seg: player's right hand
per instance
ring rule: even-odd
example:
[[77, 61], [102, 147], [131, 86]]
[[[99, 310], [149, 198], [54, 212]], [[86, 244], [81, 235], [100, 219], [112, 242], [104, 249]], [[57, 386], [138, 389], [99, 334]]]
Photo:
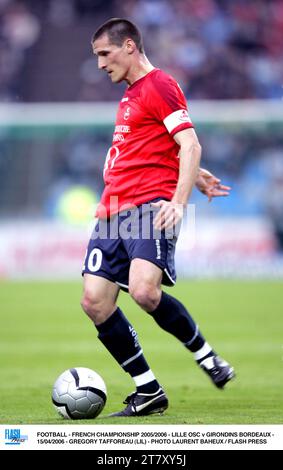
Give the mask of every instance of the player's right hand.
[[195, 183], [196, 186], [199, 190], [201, 192], [208, 197], [209, 203], [214, 197], [229, 196], [231, 189], [231, 187], [221, 184], [221, 180], [215, 176], [207, 170], [200, 168], [198, 176]]

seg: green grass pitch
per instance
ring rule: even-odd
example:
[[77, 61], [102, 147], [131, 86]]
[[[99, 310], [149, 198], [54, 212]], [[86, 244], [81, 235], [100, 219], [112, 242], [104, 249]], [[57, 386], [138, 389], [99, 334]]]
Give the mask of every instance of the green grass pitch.
[[[240, 424], [283, 423], [283, 352], [282, 317], [283, 309], [282, 282], [206, 281], [180, 281], [170, 292], [186, 304], [209, 342], [215, 350], [234, 366], [237, 376], [224, 391], [216, 389], [205, 374], [196, 365], [191, 354], [173, 337], [160, 329], [149, 316], [140, 310], [126, 294], [122, 294], [119, 303], [137, 331], [146, 356], [156, 376], [164, 387], [171, 405], [165, 414], [143, 418], [106, 418], [108, 413], [121, 409], [123, 398], [134, 390], [131, 378], [123, 372], [96, 338], [96, 330], [80, 309], [81, 283], [45, 282], [0, 282], [0, 361], [1, 369], [0, 392], [1, 401], [0, 414], [0, 423], [5, 424], [129, 424]], [[107, 384], [108, 396], [106, 407], [98, 418], [92, 421], [65, 421], [56, 414], [50, 399], [52, 386], [58, 375], [66, 369], [76, 366], [90, 367], [100, 373]]]

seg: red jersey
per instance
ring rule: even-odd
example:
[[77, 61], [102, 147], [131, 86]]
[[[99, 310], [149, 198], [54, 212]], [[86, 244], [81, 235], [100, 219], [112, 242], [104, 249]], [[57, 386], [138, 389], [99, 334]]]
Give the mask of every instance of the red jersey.
[[178, 145], [173, 138], [174, 134], [184, 129], [193, 127], [187, 111], [186, 100], [182, 91], [177, 82], [170, 76], [158, 69], [154, 69], [128, 87], [119, 105], [112, 145], [107, 154], [104, 169], [105, 188], [95, 216], [102, 218], [113, 215], [119, 211], [147, 202], [159, 196], [171, 200], [176, 188], [179, 172]]

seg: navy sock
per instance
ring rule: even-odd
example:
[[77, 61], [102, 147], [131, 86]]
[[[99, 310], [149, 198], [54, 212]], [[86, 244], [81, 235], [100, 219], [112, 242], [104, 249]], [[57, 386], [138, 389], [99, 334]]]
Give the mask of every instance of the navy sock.
[[[104, 322], [98, 325], [95, 325], [98, 331], [98, 337], [103, 344], [124, 370], [130, 374], [138, 385], [137, 386], [137, 391], [147, 393], [154, 393], [160, 386], [151, 372], [148, 364], [144, 357], [143, 352], [139, 343], [137, 333], [119, 308], [117, 308], [115, 312]], [[142, 379], [141, 382], [146, 382], [140, 384], [140, 381], [136, 381], [136, 377], [141, 375], [145, 374]], [[146, 381], [149, 376], [149, 382]]]
[[136, 389], [138, 393], [151, 394], [152, 394], [158, 391], [160, 387], [159, 383], [155, 380], [152, 381], [146, 384], [140, 385], [142, 386], [137, 386]]
[[189, 313], [182, 303], [173, 297], [166, 293], [162, 292], [160, 303], [156, 309], [152, 312], [148, 312], [155, 320], [161, 328], [173, 335], [183, 343], [191, 352], [195, 352], [202, 348], [205, 343], [205, 339], [199, 331], [198, 327]]

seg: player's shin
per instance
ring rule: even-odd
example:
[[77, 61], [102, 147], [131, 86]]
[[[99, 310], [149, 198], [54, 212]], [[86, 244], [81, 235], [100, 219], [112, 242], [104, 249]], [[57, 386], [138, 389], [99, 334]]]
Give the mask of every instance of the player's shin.
[[138, 392], [149, 393], [155, 393], [160, 387], [153, 373], [150, 369], [148, 364], [144, 357], [143, 352], [138, 340], [137, 333], [119, 308], [103, 323], [96, 326], [98, 333], [98, 337], [111, 354], [124, 370], [130, 374], [134, 381]]
[[182, 342], [194, 355], [195, 360], [211, 379], [215, 386], [222, 389], [235, 375], [234, 370], [229, 364], [218, 356], [215, 353], [199, 331], [198, 327], [184, 306], [176, 299], [166, 293], [162, 292], [161, 300], [156, 310], [150, 313], [154, 318], [160, 327], [172, 334]]
[[157, 309], [152, 312], [148, 312], [155, 320], [161, 328], [175, 336], [179, 340], [193, 353], [196, 361], [200, 362], [204, 357], [208, 357], [214, 355], [214, 353], [200, 332], [195, 322], [183, 304], [175, 298], [164, 292], [162, 292], [161, 299]]

